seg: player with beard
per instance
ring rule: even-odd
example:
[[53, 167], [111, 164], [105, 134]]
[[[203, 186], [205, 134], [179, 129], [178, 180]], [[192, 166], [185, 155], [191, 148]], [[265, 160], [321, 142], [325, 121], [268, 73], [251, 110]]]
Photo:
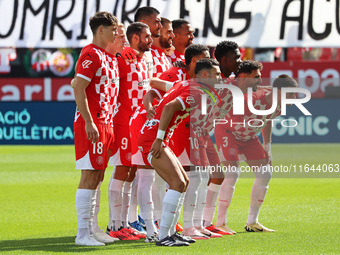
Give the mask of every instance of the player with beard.
[[[227, 225], [227, 212], [235, 190], [235, 186], [240, 175], [240, 161], [243, 160], [251, 167], [255, 175], [255, 179], [252, 187], [250, 207], [247, 222], [245, 228], [246, 232], [276, 232], [273, 230], [265, 227], [258, 222], [258, 215], [268, 190], [268, 185], [271, 178], [271, 173], [270, 169], [271, 161], [271, 129], [272, 125], [271, 120], [280, 115], [281, 111], [280, 104], [281, 100], [281, 87], [297, 87], [296, 81], [287, 75], [282, 75], [275, 79], [273, 84], [273, 88], [278, 88], [277, 93], [277, 97], [278, 105], [271, 114], [265, 115], [256, 115], [249, 110], [246, 98], [251, 95], [253, 103], [261, 110], [267, 110], [272, 108], [273, 91], [268, 91], [264, 89], [257, 90], [257, 86], [261, 83], [261, 74], [262, 66], [259, 62], [245, 61], [241, 66], [240, 72], [244, 75], [237, 75], [236, 80], [241, 79], [238, 83], [244, 93], [247, 89], [248, 85], [243, 83], [251, 83], [254, 92], [250, 95], [245, 93], [245, 103], [244, 107], [245, 111], [244, 115], [234, 115], [230, 111], [225, 118], [230, 124], [231, 120], [235, 125], [223, 124], [216, 125], [215, 132], [217, 146], [219, 150], [222, 163], [227, 169], [225, 178], [222, 184], [225, 187], [222, 200], [219, 200], [218, 215], [218, 224]], [[263, 148], [262, 146], [257, 136], [255, 136], [262, 130], [263, 144]], [[288, 93], [286, 98], [295, 98], [295, 93]], [[252, 126], [248, 125], [251, 120]], [[247, 81], [243, 80], [245, 76]]]
[[185, 50], [189, 45], [193, 44], [194, 35], [193, 34], [193, 29], [190, 23], [187, 21], [183, 19], [177, 19], [172, 21], [173, 31], [175, 35], [173, 42], [175, 49], [172, 55], [169, 57], [171, 62], [173, 63], [177, 61], [182, 61], [185, 65], [185, 58], [184, 54]]
[[[168, 83], [169, 87], [171, 87], [173, 82], [186, 80], [195, 76], [195, 70], [196, 62], [203, 58], [210, 58], [209, 50], [206, 46], [200, 45], [191, 45], [185, 50], [186, 61], [188, 64], [184, 69], [176, 67], [173, 67], [161, 75], [160, 77], [168, 82], [162, 82], [158, 79], [159, 83], [156, 83], [160, 89], [153, 88], [144, 96], [143, 101], [145, 107], [141, 106], [138, 112], [135, 113], [130, 123], [131, 132], [137, 133], [134, 137], [138, 137], [138, 133], [141, 127], [140, 123], [144, 124], [148, 115], [149, 119], [153, 117], [153, 101], [156, 97], [159, 101], [164, 94], [165, 88], [165, 83]], [[152, 198], [149, 196], [150, 188], [154, 180], [155, 170], [139, 169], [138, 171], [143, 170], [139, 180], [138, 191], [139, 196], [138, 198], [142, 216], [147, 224], [151, 216], [151, 212], [153, 203], [152, 200], [160, 201], [160, 206], [165, 194], [164, 180], [158, 181], [152, 186], [153, 194]], [[189, 134], [187, 134], [188, 129], [186, 127], [191, 119], [187, 118], [187, 121], [184, 121], [179, 125], [174, 134], [169, 145], [177, 154], [175, 155], [180, 156], [184, 152], [185, 148], [190, 148]], [[159, 208], [155, 206], [155, 210], [154, 213], [156, 222], [160, 222], [162, 207]], [[170, 230], [170, 234], [174, 234], [178, 230], [178, 226], [175, 221]], [[147, 240], [152, 240], [152, 226], [147, 226], [148, 234]], [[180, 141], [175, 147], [171, 147], [173, 140], [174, 139]], [[190, 192], [185, 196], [191, 196], [195, 193], [194, 189], [190, 188]], [[180, 161], [183, 166], [188, 166], [188, 160]], [[194, 235], [198, 239], [198, 235], [202, 238], [206, 237], [198, 232]], [[190, 155], [189, 149], [186, 150], [186, 155]], [[192, 221], [192, 217], [189, 216], [188, 222]], [[187, 204], [185, 204], [185, 211], [186, 213]]]
[[[140, 7], [135, 14], [135, 21], [143, 22], [149, 26], [153, 39], [153, 44], [149, 55], [146, 59], [152, 59], [152, 63], [150, 63], [152, 77], [158, 77], [172, 66], [165, 53], [171, 47], [173, 38], [174, 36], [171, 22], [167, 19], [161, 18], [158, 10], [152, 7]], [[161, 214], [162, 202], [165, 192], [165, 183], [156, 173], [153, 189], [153, 194], [155, 210], [155, 219], [159, 218]], [[133, 154], [133, 162], [140, 166], [137, 172], [137, 177], [133, 187], [135, 191], [136, 185], [140, 175], [143, 175], [142, 184], [153, 182], [153, 174], [150, 173], [150, 169], [141, 167], [144, 164], [139, 160], [137, 155]], [[133, 206], [131, 204], [131, 215], [130, 222], [133, 227], [140, 229], [140, 223], [136, 218], [137, 212], [137, 205]], [[149, 235], [153, 228], [148, 221], [149, 229]], [[178, 230], [182, 230], [182, 226], [178, 225]], [[134, 152], [138, 154], [138, 150]]]
[[151, 48], [151, 52], [153, 57], [153, 77], [158, 77], [163, 73], [172, 67], [172, 66], [169, 60], [166, 55], [166, 51], [167, 51], [172, 48], [172, 43], [174, 36], [172, 25], [171, 21], [165, 18], [161, 18], [161, 21], [162, 27], [160, 31], [160, 35], [159, 37], [154, 39], [153, 44]]
[[[138, 52], [137, 58], [134, 62], [130, 62], [120, 57], [118, 58], [120, 81], [120, 87], [117, 105], [117, 112], [114, 119], [114, 128], [116, 131], [116, 138], [113, 155], [110, 160], [110, 164], [115, 166], [115, 170], [113, 174], [113, 178], [110, 185], [112, 203], [111, 207], [112, 211], [112, 217], [113, 221], [110, 236], [116, 237], [123, 240], [137, 240], [135, 232], [129, 228], [127, 216], [131, 198], [131, 185], [135, 175], [136, 169], [131, 162], [131, 139], [129, 129], [129, 120], [132, 115], [138, 106], [142, 101], [144, 95], [149, 88], [149, 73], [146, 62], [144, 58], [144, 52], [149, 51], [152, 43], [151, 33], [147, 25], [141, 22], [137, 22], [129, 25], [127, 29], [127, 36], [131, 47]], [[141, 237], [145, 237], [145, 235], [136, 235]]]
[[[183, 206], [183, 214], [184, 226], [183, 235], [196, 239], [209, 239], [209, 237], [221, 237], [221, 234], [212, 233], [202, 226], [202, 218], [204, 201], [204, 195], [203, 198], [199, 189], [201, 184], [206, 183], [209, 178], [205, 173], [190, 171], [190, 166], [193, 166], [192, 153], [191, 154], [193, 144], [192, 139], [194, 139], [190, 134], [190, 118], [186, 118], [178, 127], [175, 131], [169, 142], [169, 146], [178, 158], [189, 178], [189, 184]], [[173, 67], [169, 70], [160, 76], [160, 78], [169, 81], [184, 80], [194, 78], [195, 73], [194, 72], [197, 61], [203, 58], [210, 58], [209, 50], [206, 46], [193, 44], [186, 48], [185, 53], [185, 62], [188, 63], [185, 68]]]
[[[207, 197], [207, 204], [204, 210], [204, 224], [208, 226], [207, 228], [215, 232], [222, 230], [228, 233], [232, 234], [236, 234], [236, 232], [230, 229], [224, 221], [225, 217], [225, 205], [230, 203], [229, 199], [226, 195], [229, 191], [229, 184], [225, 181], [228, 173], [224, 174], [223, 172], [216, 172], [214, 177], [209, 185]], [[237, 76], [235, 80], [230, 78], [229, 85], [234, 85], [241, 89], [243, 93], [246, 93], [248, 87], [254, 87], [261, 83], [261, 74], [262, 66], [259, 62], [248, 61], [245, 63], [242, 62], [237, 72]], [[233, 103], [232, 96], [228, 89], [221, 89], [222, 98], [226, 98], [223, 94], [227, 95], [228, 94], [230, 95], [229, 100], [221, 100], [224, 101], [228, 101], [232, 102], [227, 106], [225, 105], [220, 108], [224, 111], [219, 110], [216, 119], [223, 119], [225, 115], [229, 114], [233, 106], [232, 101]], [[212, 225], [212, 221], [215, 211], [217, 196], [219, 200], [218, 214], [217, 221], [217, 228], [213, 223]], [[221, 142], [216, 139], [217, 143]], [[222, 124], [217, 128], [221, 128]], [[208, 127], [207, 130], [211, 130]]]
[[192, 108], [200, 105], [200, 98], [203, 92], [200, 88], [205, 88], [209, 90], [209, 86], [213, 86], [217, 81], [220, 76], [218, 64], [214, 59], [202, 59], [196, 64], [195, 72], [197, 80], [184, 81], [175, 85], [164, 97], [156, 109], [156, 114], [154, 118], [145, 123], [138, 140], [139, 147], [143, 155], [143, 159], [146, 164], [151, 164], [159, 174], [170, 186], [164, 198], [163, 205], [163, 209], [159, 237], [159, 241], [155, 245], [168, 246], [177, 246], [190, 245], [179, 238], [176, 232], [172, 235], [169, 230], [172, 222], [176, 222], [179, 216], [179, 211], [182, 205], [188, 181], [184, 170], [176, 157], [166, 145], [169, 140], [163, 142], [165, 134], [171, 135], [176, 127], [189, 113]]

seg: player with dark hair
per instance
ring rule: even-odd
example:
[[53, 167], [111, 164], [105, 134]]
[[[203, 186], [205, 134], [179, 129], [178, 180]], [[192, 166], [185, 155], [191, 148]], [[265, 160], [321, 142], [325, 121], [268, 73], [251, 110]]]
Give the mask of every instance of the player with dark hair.
[[[216, 166], [220, 165], [220, 161], [214, 145], [211, 140], [209, 133], [213, 126], [213, 120], [216, 119], [223, 118], [227, 112], [231, 111], [232, 105], [232, 97], [230, 91], [226, 89], [217, 89], [222, 105], [213, 108], [208, 119], [212, 121], [205, 123], [206, 127], [204, 128], [201, 141], [205, 141], [203, 143], [207, 157], [208, 162], [210, 166]], [[217, 199], [222, 182], [224, 178], [224, 174], [216, 171], [211, 173], [212, 174], [212, 178], [208, 187], [201, 187], [200, 192], [202, 193], [206, 192], [206, 200], [203, 211], [203, 224], [206, 229], [212, 232], [224, 235], [228, 235], [234, 233], [230, 229], [222, 227], [218, 228], [211, 222], [215, 213]], [[242, 61], [240, 52], [237, 43], [232, 41], [221, 41], [216, 47], [214, 53], [215, 58], [219, 61], [221, 71], [221, 75], [224, 79], [221, 81], [225, 84], [233, 84], [231, 73], [236, 74]]]
[[[197, 80], [186, 81], [177, 83], [163, 98], [156, 109], [156, 116], [152, 119], [145, 122], [138, 140], [139, 147], [142, 153], [145, 164], [152, 165], [157, 172], [170, 186], [163, 200], [163, 209], [160, 227], [159, 240], [155, 245], [168, 246], [178, 246], [189, 245], [176, 231], [172, 236], [169, 230], [172, 222], [176, 222], [179, 216], [179, 210], [182, 205], [188, 183], [188, 179], [183, 168], [176, 157], [171, 151], [167, 145], [168, 141], [168, 136], [174, 131], [176, 127], [192, 108], [200, 106], [200, 99], [202, 92], [199, 88], [204, 87], [208, 89], [215, 84], [220, 76], [218, 62], [212, 59], [202, 59], [196, 63], [195, 73]], [[209, 67], [206, 62], [210, 63]], [[163, 140], [167, 137], [166, 141]]]
[[121, 57], [118, 58], [120, 81], [120, 87], [117, 104], [116, 113], [114, 120], [114, 126], [116, 137], [113, 154], [110, 160], [110, 164], [115, 166], [115, 170], [111, 181], [109, 189], [111, 193], [112, 223], [112, 230], [108, 229], [110, 236], [125, 240], [136, 240], [136, 236], [142, 238], [146, 235], [137, 235], [128, 225], [128, 210], [131, 198], [131, 186], [135, 176], [136, 168], [131, 161], [132, 150], [131, 145], [131, 138], [129, 128], [129, 120], [138, 106], [142, 101], [144, 95], [149, 88], [149, 73], [146, 62], [144, 58], [144, 52], [149, 51], [152, 43], [151, 32], [146, 24], [140, 22], [136, 22], [129, 25], [127, 29], [127, 35], [131, 47], [138, 52], [136, 61], [132, 62], [127, 61]]
[[173, 42], [175, 49], [173, 53], [170, 57], [172, 63], [179, 61], [185, 62], [184, 54], [185, 50], [189, 45], [193, 44], [194, 35], [193, 34], [193, 29], [190, 23], [187, 21], [183, 19], [177, 19], [172, 21], [173, 30], [175, 35]]
[[[226, 196], [228, 193], [228, 187], [225, 180], [227, 174], [216, 173], [214, 178], [211, 181], [208, 188], [207, 198], [207, 202], [206, 206], [204, 210], [204, 225], [211, 231], [219, 233], [219, 229], [228, 233], [235, 234], [236, 232], [230, 229], [224, 221], [225, 217], [223, 210], [226, 208], [223, 206], [230, 202]], [[261, 76], [262, 64], [258, 62], [248, 60], [241, 63], [238, 70], [237, 75], [235, 80], [230, 80], [230, 85], [234, 85], [241, 89], [244, 94], [247, 93], [247, 88], [252, 86], [253, 90], [257, 89], [257, 86], [262, 83]], [[221, 107], [224, 111], [223, 114], [218, 110], [219, 115], [215, 118], [222, 119], [230, 112], [232, 105], [230, 103], [229, 107]], [[217, 222], [216, 228], [212, 221], [215, 211], [217, 198], [219, 194], [219, 202]], [[231, 93], [226, 89], [221, 89], [221, 95], [224, 99], [223, 93], [226, 95]], [[232, 101], [231, 94], [229, 100], [221, 100], [224, 101]], [[217, 129], [221, 127], [224, 125], [219, 125]], [[215, 130], [216, 133], [216, 127]]]
[[241, 54], [239, 50], [239, 47], [237, 43], [232, 41], [223, 41], [219, 43], [218, 43], [215, 49], [214, 54], [215, 57], [220, 64], [221, 71], [223, 75], [222, 77], [227, 78], [233, 73], [236, 74], [240, 65], [242, 61], [241, 58]]
[[76, 196], [76, 204], [78, 223], [78, 232], [75, 241], [76, 245], [91, 246], [100, 246], [105, 245], [102, 237], [96, 235], [92, 228], [92, 220], [95, 210], [97, 191], [99, 184], [103, 179], [110, 151], [113, 147], [114, 135], [110, 120], [112, 116], [109, 112], [110, 102], [116, 100], [117, 94], [108, 93], [112, 90], [118, 91], [115, 84], [111, 82], [116, 78], [113, 67], [113, 56], [105, 51], [109, 43], [113, 43], [117, 32], [117, 19], [111, 14], [107, 12], [97, 12], [94, 16], [90, 18], [90, 25], [93, 35], [92, 43], [83, 48], [80, 56], [78, 60], [74, 85], [74, 93], [77, 109], [74, 123], [76, 162], [76, 169], [81, 169], [81, 177]]
[[142, 22], [148, 25], [150, 28], [151, 33], [153, 38], [158, 38], [160, 35], [160, 30], [162, 26], [161, 24], [160, 13], [157, 9], [153, 7], [146, 6], [144, 7], [138, 8], [138, 9], [135, 14], [134, 19], [135, 22]]
[[[171, 88], [174, 82], [179, 80], [182, 81], [194, 76], [194, 69], [197, 61], [202, 58], [209, 58], [209, 52], [207, 47], [202, 45], [192, 45], [187, 48], [186, 55], [190, 56], [190, 61], [193, 62], [188, 64], [186, 69], [184, 69], [173, 67], [159, 76], [168, 81], [166, 82], [153, 77], [151, 84], [159, 84], [158, 89], [154, 88], [149, 91], [143, 98], [143, 103], [135, 113], [130, 122], [130, 132], [137, 138], [140, 130], [147, 118], [154, 118], [154, 108], [155, 100], [159, 101], [167, 90]], [[155, 178], [155, 171], [144, 166], [138, 169], [139, 174], [138, 195], [139, 204], [140, 208], [140, 212], [147, 226], [148, 235], [146, 240], [148, 242], [152, 242], [153, 227], [149, 223], [153, 207], [154, 209], [154, 215], [156, 222], [160, 222], [162, 210], [162, 203], [165, 193], [165, 182], [159, 177]], [[170, 230], [173, 232], [178, 231], [179, 226], [175, 223]], [[152, 185], [152, 199], [150, 195], [151, 184]], [[165, 83], [169, 83], [167, 89], [165, 87]], [[175, 130], [178, 131], [179, 127]]]
[[[184, 229], [182, 233], [195, 239], [210, 239], [206, 235], [202, 234], [193, 227], [193, 216], [196, 208], [195, 206], [197, 198], [197, 191], [199, 183], [202, 177], [200, 172], [190, 172], [190, 168], [193, 164], [190, 159], [192, 141], [190, 135], [190, 118], [186, 118], [176, 129], [169, 142], [170, 147], [179, 158], [180, 162], [184, 168], [190, 180], [188, 190], [185, 197], [183, 208]], [[185, 53], [186, 63], [188, 63], [185, 68], [173, 67], [159, 77], [169, 83], [167, 88], [159, 87], [164, 90], [167, 90], [171, 87], [169, 82], [173, 82], [179, 80], [183, 81], [195, 77], [195, 70], [196, 64], [201, 58], [210, 58], [209, 50], [206, 46], [193, 44], [186, 48]], [[174, 231], [173, 225], [170, 231]], [[201, 220], [199, 225], [201, 227]], [[160, 219], [157, 219], [158, 222]]]
[[[255, 114], [250, 111], [248, 107], [247, 100], [245, 100], [245, 113], [243, 116], [233, 115], [230, 111], [224, 119], [235, 122], [234, 125], [217, 124], [215, 130], [215, 134], [217, 145], [223, 165], [228, 168], [221, 189], [219, 201], [217, 226], [221, 225], [227, 227], [227, 221], [226, 214], [235, 190], [235, 186], [240, 174], [240, 161], [243, 159], [252, 168], [255, 175], [255, 179], [251, 194], [251, 200], [248, 218], [245, 228], [246, 232], [273, 232], [275, 231], [265, 227], [258, 222], [258, 218], [259, 212], [266, 195], [271, 177], [270, 164], [271, 166], [271, 124], [270, 120], [280, 115], [281, 110], [280, 107], [280, 89], [278, 89], [278, 105], [271, 114], [263, 115]], [[257, 86], [262, 82], [261, 75], [262, 66], [259, 62], [249, 61], [244, 61], [241, 65], [239, 72], [236, 79], [238, 85], [247, 96], [252, 96], [252, 101], [256, 106], [257, 109], [266, 110], [271, 109], [273, 96], [273, 91], [269, 91], [265, 89], [257, 90]], [[287, 87], [297, 87], [296, 81], [288, 76], [282, 76], [274, 81], [274, 85], [278, 88]], [[256, 134], [262, 131], [263, 141], [263, 148]], [[251, 87], [254, 92], [250, 95], [246, 93], [247, 87]], [[289, 93], [287, 98], [295, 98], [295, 93]], [[248, 124], [251, 120], [251, 125]]]
[[[153, 36], [153, 44], [150, 53], [146, 57], [149, 64], [151, 76], [154, 77], [158, 77], [167, 70], [172, 67], [172, 65], [167, 56], [173, 47], [172, 42], [174, 37], [172, 25], [171, 21], [165, 18], [161, 18], [158, 11], [151, 7], [143, 7], [138, 9], [136, 14], [135, 19], [149, 25], [151, 32]], [[160, 211], [161, 213], [161, 203], [162, 199], [157, 199], [159, 195], [164, 194], [165, 190], [160, 191], [165, 185], [162, 179], [156, 174], [155, 179], [153, 191], [154, 200], [155, 212], [156, 217]], [[150, 182], [152, 176], [148, 167], [142, 168], [144, 167], [140, 166], [137, 175], [137, 180], [140, 175], [144, 175], [143, 178], [143, 184], [146, 179]], [[140, 158], [135, 154], [133, 156], [133, 160]], [[137, 161], [136, 164], [141, 165], [141, 162]], [[145, 223], [149, 225], [149, 230], [151, 227], [150, 223]], [[134, 153], [138, 153], [138, 150]], [[160, 218], [160, 212], [159, 215]]]

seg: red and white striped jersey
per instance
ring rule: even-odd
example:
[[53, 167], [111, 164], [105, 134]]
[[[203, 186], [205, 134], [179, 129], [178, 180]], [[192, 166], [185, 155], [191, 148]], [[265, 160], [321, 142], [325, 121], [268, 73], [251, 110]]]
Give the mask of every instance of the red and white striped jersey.
[[[245, 96], [244, 115], [234, 115], [230, 111], [225, 118], [228, 122], [228, 130], [234, 135], [237, 140], [243, 141], [247, 141], [251, 139], [259, 133], [267, 124], [266, 120], [273, 119], [281, 114], [281, 108], [282, 107], [278, 106], [273, 113], [268, 115], [257, 115], [251, 112], [248, 107], [247, 100], [247, 93]], [[258, 110], [266, 110], [271, 108], [266, 99], [266, 96], [269, 92], [265, 89], [261, 89], [256, 92], [252, 93], [252, 97], [253, 103], [254, 108]], [[231, 121], [237, 125], [231, 125]]]
[[158, 77], [162, 80], [171, 81], [171, 82], [178, 81], [182, 81], [187, 80], [191, 78], [189, 75], [189, 74], [185, 68], [173, 67], [172, 67], [169, 69], [160, 76]]
[[[166, 132], [169, 137], [178, 125], [180, 123], [188, 116], [190, 115], [191, 110], [200, 105], [201, 100], [201, 96], [204, 92], [199, 89], [202, 85], [192, 80], [188, 80], [186, 81], [178, 82], [165, 94], [155, 110], [156, 114], [154, 118], [146, 121], [143, 127], [140, 132], [141, 134], [146, 136], [155, 138], [158, 128], [163, 109], [166, 104], [175, 99], [179, 100], [182, 106], [181, 110], [176, 112], [172, 118], [167, 128]], [[143, 140], [143, 138], [140, 139]]]
[[[216, 93], [211, 93], [211, 96], [207, 96], [207, 114], [204, 116], [200, 116], [200, 120], [192, 120], [197, 122], [196, 126], [200, 126], [205, 132], [210, 132], [214, 127], [214, 121], [219, 119], [223, 119], [232, 108], [233, 106], [233, 99], [232, 94], [229, 89], [223, 88], [219, 88], [214, 91]], [[233, 85], [236, 86], [233, 79], [224, 79], [223, 84]]]
[[146, 62], [144, 58], [137, 57], [134, 62], [129, 62], [118, 56], [118, 61], [120, 81], [120, 85], [115, 116], [114, 117], [114, 124], [129, 124], [129, 119], [133, 114], [137, 108], [142, 102], [143, 97], [150, 88], [149, 82], [150, 78]]
[[117, 102], [119, 91], [119, 83], [120, 79], [119, 78], [119, 74], [118, 59], [115, 57], [114, 56], [113, 63], [113, 67], [114, 77], [112, 80], [112, 85], [109, 93], [111, 97], [109, 109], [109, 116], [110, 124], [113, 125], [114, 115], [115, 117], [116, 112]]
[[177, 61], [182, 61], [185, 65], [185, 57], [184, 53], [180, 53], [180, 52], [176, 50], [175, 49], [173, 53], [170, 57], [169, 55], [168, 57], [171, 63], [173, 63]]
[[153, 77], [160, 77], [160, 75], [172, 67], [172, 65], [165, 54], [164, 50], [161, 49], [152, 45], [151, 47], [151, 51], [153, 62]]
[[[94, 121], [103, 121], [107, 124], [111, 122], [112, 116], [112, 111], [110, 112], [111, 105], [115, 104], [118, 92], [118, 82], [116, 82], [116, 64], [115, 57], [109, 53], [93, 44], [89, 44], [82, 49], [78, 62], [76, 70], [77, 76], [90, 82], [86, 89], [86, 93], [89, 109], [92, 117]], [[74, 122], [85, 122], [77, 109]]]

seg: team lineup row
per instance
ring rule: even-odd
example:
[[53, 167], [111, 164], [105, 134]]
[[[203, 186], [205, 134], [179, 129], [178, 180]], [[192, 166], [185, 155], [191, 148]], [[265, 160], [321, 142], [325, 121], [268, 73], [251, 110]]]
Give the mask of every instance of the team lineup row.
[[[97, 12], [90, 20], [90, 26], [93, 33], [93, 42], [83, 48], [78, 60], [75, 77], [72, 81], [77, 108], [74, 122], [76, 163], [76, 169], [81, 169], [81, 177], [76, 196], [78, 231], [75, 244], [89, 246], [99, 246], [119, 240], [137, 240], [144, 237], [146, 242], [162, 246], [187, 246], [199, 239], [208, 239], [237, 233], [227, 226], [227, 211], [234, 193], [236, 183], [240, 175], [240, 161], [245, 160], [248, 165], [257, 167], [251, 195], [251, 202], [245, 230], [249, 232], [275, 232], [258, 223], [259, 212], [267, 192], [271, 174], [267, 169], [271, 162], [271, 125], [241, 125], [249, 120], [262, 122], [280, 115], [280, 103], [269, 116], [252, 114], [245, 103], [243, 115], [233, 115], [233, 96], [230, 90], [223, 88], [223, 84], [237, 86], [245, 96], [252, 96], [255, 108], [262, 110], [271, 108], [273, 99], [280, 101], [281, 87], [297, 87], [295, 80], [285, 75], [280, 76], [272, 83], [278, 92], [274, 94], [271, 87], [258, 86], [262, 83], [261, 76], [262, 64], [254, 61], [242, 61], [237, 42], [223, 41], [217, 45], [212, 59], [206, 46], [193, 44], [193, 29], [188, 21], [181, 19], [172, 21], [160, 17], [159, 11], [152, 7], [141, 7], [135, 14], [135, 21], [126, 28], [109, 12]], [[98, 226], [98, 216], [100, 200], [100, 188], [108, 162], [115, 168], [109, 183], [109, 221], [105, 234]], [[231, 167], [237, 171], [217, 172], [197, 171], [197, 166], [222, 165]], [[231, 127], [223, 124], [215, 125], [217, 119], [229, 119], [239, 124]], [[184, 223], [182, 235], [177, 232], [180, 228], [178, 221], [182, 206]], [[217, 227], [212, 223], [218, 198]], [[209, 135], [214, 128], [217, 151]], [[263, 147], [256, 135], [261, 131], [263, 136]], [[295, 98], [295, 93], [288, 93], [287, 98]], [[247, 95], [247, 88], [252, 88], [252, 95]], [[144, 223], [145, 231], [141, 224], [141, 219]], [[215, 84], [222, 84], [217, 89]]]

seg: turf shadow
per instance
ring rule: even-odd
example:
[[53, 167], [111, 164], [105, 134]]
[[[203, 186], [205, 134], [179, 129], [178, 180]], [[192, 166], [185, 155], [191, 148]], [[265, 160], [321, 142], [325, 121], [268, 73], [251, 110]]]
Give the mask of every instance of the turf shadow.
[[150, 248], [150, 244], [144, 243], [144, 239], [137, 241], [119, 241], [109, 245], [98, 247], [92, 247], [76, 246], [74, 242], [75, 236], [68, 236], [66, 237], [62, 237], [40, 238], [35, 239], [9, 240], [4, 240], [0, 241], [0, 252], [11, 251], [32, 251], [61, 252], [66, 252], [71, 253], [73, 252], [77, 253], [82, 252], [91, 252], [95, 250], [104, 249], [126, 249], [124, 250], [133, 249]]

